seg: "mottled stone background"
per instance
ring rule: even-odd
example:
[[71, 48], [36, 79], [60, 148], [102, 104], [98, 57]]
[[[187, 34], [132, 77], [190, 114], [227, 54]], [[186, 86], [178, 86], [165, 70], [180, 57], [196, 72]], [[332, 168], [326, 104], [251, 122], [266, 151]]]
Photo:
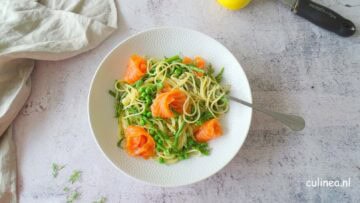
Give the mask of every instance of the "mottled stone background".
[[[26, 105], [16, 120], [15, 129], [18, 156], [19, 174], [18, 186], [20, 202], [65, 202], [65, 194], [62, 190], [72, 169], [79, 169], [84, 172], [79, 188], [81, 195], [80, 202], [90, 202], [102, 196], [107, 196], [109, 202], [360, 202], [360, 36], [359, 32], [351, 38], [343, 38], [323, 30], [291, 13], [280, 1], [270, 0], [254, 0], [246, 9], [236, 12], [227, 11], [219, 6], [215, 0], [123, 0], [118, 2], [119, 14], [119, 28], [110, 38], [97, 48], [72, 59], [56, 62], [41, 61], [36, 64], [37, 68], [33, 74], [33, 92]], [[271, 109], [302, 115], [307, 121], [307, 129], [298, 133], [291, 132], [279, 123], [259, 113], [255, 113], [249, 135], [243, 147], [233, 161], [221, 171], [209, 179], [190, 186], [174, 188], [162, 188], [144, 185], [120, 173], [107, 162], [96, 146], [88, 126], [86, 105], [89, 85], [96, 68], [104, 56], [118, 43], [134, 33], [156, 26], [164, 25], [188, 27], [205, 33], [217, 39], [232, 51], [242, 65], [250, 81], [255, 104]], [[353, 21], [360, 29], [360, 4], [358, 0], [318, 0], [318, 2], [330, 7]], [[304, 181], [318, 178], [336, 180], [351, 178], [351, 188], [307, 188]], [[51, 162], [64, 163], [66, 167], [55, 180], [51, 175]]]

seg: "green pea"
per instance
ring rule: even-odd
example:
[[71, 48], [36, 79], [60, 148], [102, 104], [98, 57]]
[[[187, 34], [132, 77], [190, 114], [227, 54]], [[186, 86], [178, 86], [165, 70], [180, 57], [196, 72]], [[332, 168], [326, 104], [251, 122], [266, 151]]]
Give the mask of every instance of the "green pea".
[[181, 69], [176, 69], [174, 73], [176, 76], [180, 76], [182, 73]]
[[140, 125], [145, 125], [145, 120], [143, 119], [140, 120]]
[[152, 91], [151, 87], [147, 87], [149, 88], [146, 88], [145, 92], [148, 94], [151, 94], [152, 92]]
[[141, 87], [139, 90], [140, 94], [141, 93], [145, 91], [145, 87]]
[[159, 160], [160, 163], [165, 163], [165, 162], [164, 158], [160, 157]]
[[161, 82], [162, 83], [158, 83], [157, 86], [158, 89], [162, 89], [163, 87], [163, 83]]
[[151, 104], [152, 102], [151, 98], [146, 98], [145, 103], [147, 104]]
[[148, 118], [152, 117], [152, 113], [151, 112], [147, 112], [146, 115]]
[[143, 84], [143, 80], [138, 80], [135, 85], [136, 88], [138, 88]]
[[[155, 131], [152, 129], [150, 129], [149, 132], [152, 136], [153, 135], [155, 134]], [[155, 135], [155, 137], [156, 137], [156, 136]]]
[[[158, 139], [158, 141], [157, 141], [159, 144], [163, 144], [163, 141], [161, 139]], [[159, 137], [160, 138], [160, 137]]]
[[164, 147], [162, 143], [158, 143], [158, 141], [156, 144], [159, 148], [164, 149]]
[[141, 97], [146, 98], [147, 95], [146, 92], [142, 92], [141, 95]]

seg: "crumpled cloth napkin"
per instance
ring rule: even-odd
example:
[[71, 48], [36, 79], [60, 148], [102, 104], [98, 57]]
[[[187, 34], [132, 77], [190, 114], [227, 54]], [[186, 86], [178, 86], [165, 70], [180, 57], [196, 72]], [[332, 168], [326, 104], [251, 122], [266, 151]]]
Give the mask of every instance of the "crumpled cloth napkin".
[[30, 75], [34, 67], [34, 60], [59, 60], [71, 57], [91, 49], [95, 47], [110, 35], [117, 28], [117, 12], [114, 0], [1, 0], [0, 5], [0, 203], [17, 202], [16, 185], [16, 153], [14, 142], [12, 136], [12, 129], [10, 125], [26, 101], [30, 93], [31, 85]]

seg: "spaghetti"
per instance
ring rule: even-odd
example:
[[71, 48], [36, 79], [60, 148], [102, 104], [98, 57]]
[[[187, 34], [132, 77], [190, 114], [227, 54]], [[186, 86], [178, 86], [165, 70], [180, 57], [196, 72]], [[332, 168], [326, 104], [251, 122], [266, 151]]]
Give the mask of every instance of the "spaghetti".
[[[115, 116], [118, 120], [119, 130], [119, 141], [118, 146], [125, 147], [129, 154], [133, 156], [140, 156], [147, 158], [141, 154], [150, 154], [161, 163], [174, 163], [198, 154], [208, 155], [210, 150], [207, 141], [219, 136], [223, 133], [218, 119], [229, 110], [229, 100], [228, 96], [230, 87], [221, 84], [223, 69], [216, 75], [211, 65], [206, 63], [202, 58], [198, 57], [193, 60], [187, 57], [181, 58], [178, 55], [160, 60], [152, 58], [146, 59], [134, 54], [130, 59], [126, 73], [125, 80], [116, 80], [114, 89], [108, 92], [115, 97]], [[134, 149], [129, 152], [129, 148]], [[134, 130], [125, 130], [129, 128]]]

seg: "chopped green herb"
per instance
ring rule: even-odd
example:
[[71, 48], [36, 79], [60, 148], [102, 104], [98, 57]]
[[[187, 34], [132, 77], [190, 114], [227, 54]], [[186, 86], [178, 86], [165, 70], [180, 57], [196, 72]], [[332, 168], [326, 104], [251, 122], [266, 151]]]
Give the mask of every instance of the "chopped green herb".
[[179, 55], [174, 55], [176, 56], [173, 56], [169, 58], [165, 59], [165, 62], [170, 63], [179, 59], [180, 59]]
[[80, 194], [76, 189], [75, 191], [72, 191], [67, 197], [67, 201], [65, 202], [69, 203], [73, 203], [74, 202], [79, 198]]
[[213, 77], [214, 71], [213, 67], [210, 65], [207, 67], [207, 74], [211, 77]]
[[69, 179], [69, 183], [70, 182], [73, 184], [79, 180], [81, 176], [81, 174], [82, 172], [78, 170], [74, 170], [72, 174]]
[[174, 136], [175, 138], [175, 140], [173, 144], [174, 147], [177, 147], [178, 143], [179, 137], [184, 128], [185, 124], [186, 123], [182, 123], [179, 128], [177, 132], [176, 132]]
[[200, 118], [196, 123], [196, 125], [201, 125], [205, 122], [213, 118], [214, 118], [212, 114], [208, 111], [207, 111], [203, 113]]
[[95, 203], [105, 203], [107, 200], [107, 198], [102, 196], [99, 200], [92, 202]]
[[139, 80], [135, 83], [135, 88], [138, 88], [136, 89], [140, 88], [144, 81], [141, 79]]
[[[182, 160], [187, 159], [196, 154], [195, 151], [207, 156], [210, 152], [210, 147], [206, 144], [198, 143], [195, 138], [194, 129], [213, 118], [219, 117], [229, 109], [229, 102], [228, 95], [230, 88], [221, 84], [224, 72], [224, 68], [216, 72], [210, 63], [207, 63], [205, 68], [195, 66], [196, 63], [182, 63], [182, 57], [177, 55], [159, 60], [146, 58], [147, 61], [146, 74], [134, 83], [130, 84], [120, 80], [116, 81], [115, 87], [110, 94], [115, 94], [115, 112], [118, 119], [119, 132], [120, 138], [117, 143], [118, 147], [123, 148], [124, 133], [126, 126], [137, 126], [145, 129], [154, 140], [157, 153], [155, 159], [161, 163], [172, 163], [168, 157], [175, 160]], [[162, 116], [156, 116], [155, 105], [160, 94], [166, 92], [170, 89], [178, 88], [187, 93], [188, 102], [181, 104], [182, 107], [186, 106], [185, 112], [178, 111], [178, 107], [176, 102], [172, 105], [168, 106], [173, 115], [171, 118], [159, 118]], [[203, 99], [203, 94], [209, 96]], [[175, 93], [174, 97], [178, 97]]]
[[220, 72], [215, 76], [215, 80], [219, 83], [222, 81], [224, 71], [224, 67], [222, 67]]
[[65, 192], [69, 192], [71, 190], [67, 187], [64, 187], [63, 190]]
[[54, 163], [52, 165], [52, 174], [55, 179], [58, 175], [59, 171], [63, 169], [65, 166], [66, 165], [61, 165]]
[[116, 93], [114, 91], [110, 90], [108, 92], [111, 96], [116, 97]]
[[125, 138], [121, 138], [117, 143], [117, 147], [122, 148], [122, 143], [124, 139]]
[[197, 67], [193, 65], [188, 65], [187, 67], [192, 70], [196, 71], [197, 72], [205, 73], [205, 71], [204, 70]]

